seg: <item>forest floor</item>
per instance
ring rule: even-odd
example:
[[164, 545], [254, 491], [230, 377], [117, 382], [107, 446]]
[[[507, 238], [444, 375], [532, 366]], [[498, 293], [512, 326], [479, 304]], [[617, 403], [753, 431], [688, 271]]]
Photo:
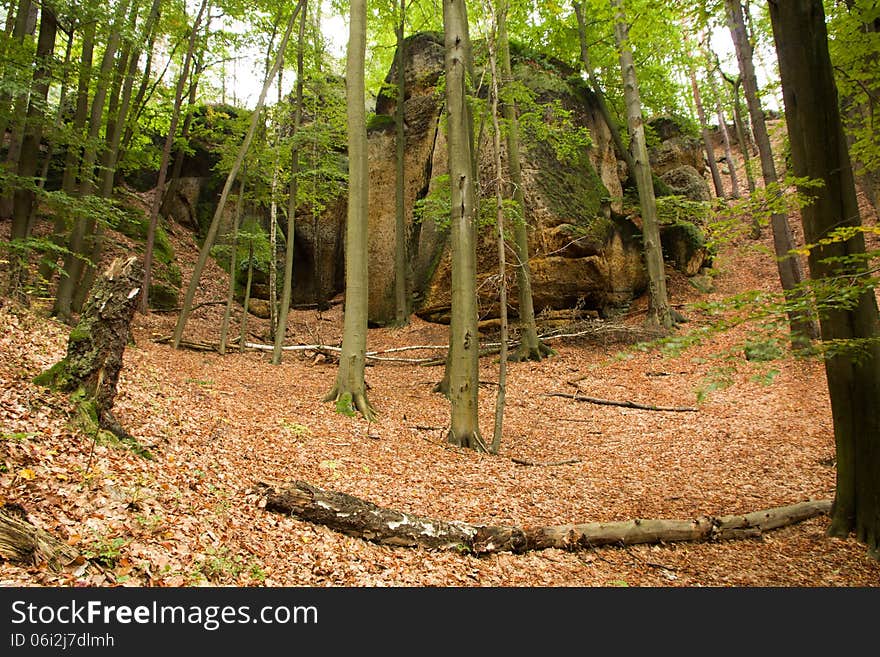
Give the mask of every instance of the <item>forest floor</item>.
[[[741, 513], [834, 496], [835, 446], [822, 362], [788, 356], [769, 362], [748, 362], [741, 356], [746, 326], [713, 336], [678, 355], [632, 348], [594, 332], [549, 341], [558, 354], [542, 362], [510, 363], [501, 453], [493, 457], [445, 445], [449, 401], [431, 391], [443, 368], [375, 360], [367, 370], [370, 400], [380, 416], [374, 423], [336, 413], [323, 399], [337, 375], [333, 359], [314, 352], [288, 352], [277, 367], [263, 351], [219, 353], [177, 350], [156, 340], [171, 335], [177, 314], [137, 315], [115, 406], [117, 418], [155, 457], [149, 461], [124, 448], [96, 444], [73, 425], [69, 399], [32, 384], [31, 378], [64, 356], [69, 327], [49, 318], [38, 300], [28, 310], [3, 299], [0, 308], [0, 503], [20, 505], [29, 520], [79, 550], [89, 561], [57, 571], [0, 562], [0, 585], [185, 586], [412, 586], [875, 587], [880, 585], [880, 566], [857, 541], [826, 537], [827, 516], [766, 533], [761, 539], [598, 548], [577, 553], [557, 550], [483, 556], [379, 545], [262, 509], [256, 484], [302, 480], [402, 511], [447, 520], [522, 526], [653, 518], [687, 519]], [[712, 325], [718, 318], [690, 304], [721, 299], [745, 290], [777, 290], [768, 229], [761, 240], [728, 242], [714, 260], [714, 291], [703, 293], [670, 269], [670, 299], [689, 320], [678, 333]], [[341, 304], [328, 311], [295, 311], [290, 316], [287, 344], [340, 344]], [[447, 343], [447, 327], [413, 319], [408, 327], [369, 330], [368, 350]], [[497, 356], [481, 358], [480, 412], [483, 435], [490, 437], [498, 376]], [[206, 304], [193, 313], [184, 338], [216, 342], [223, 306]], [[547, 395], [576, 392], [573, 380], [584, 395], [661, 406], [693, 406], [697, 412], [664, 412], [595, 405]], [[211, 262], [195, 302], [224, 299], [226, 274]], [[174, 239], [185, 281], [195, 260], [195, 243], [181, 229]], [[637, 327], [644, 317], [645, 298], [636, 301], [622, 321]], [[266, 322], [250, 317], [251, 340], [266, 342]], [[436, 357], [437, 351], [411, 351], [387, 356]], [[723, 372], [729, 386], [711, 385]], [[121, 236], [116, 249], [128, 248]]]

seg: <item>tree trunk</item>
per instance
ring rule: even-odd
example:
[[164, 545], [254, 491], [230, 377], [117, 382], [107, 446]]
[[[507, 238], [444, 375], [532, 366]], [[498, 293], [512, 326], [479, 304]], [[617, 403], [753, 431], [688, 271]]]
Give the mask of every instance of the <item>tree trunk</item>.
[[[281, 363], [282, 347], [285, 339], [292, 292], [293, 278], [296, 214], [298, 203], [298, 180], [300, 168], [300, 147], [294, 142], [291, 154], [289, 196], [287, 213], [287, 231], [285, 253], [285, 264], [279, 321], [274, 341], [272, 363], [277, 365]], [[305, 37], [305, 29], [307, 14], [307, 4], [303, 4], [298, 31], [297, 56], [296, 96], [294, 112], [294, 122], [290, 138], [295, 140], [299, 131], [302, 117]]]
[[248, 130], [241, 144], [235, 161], [228, 174], [210, 225], [193, 271], [174, 333], [173, 343], [175, 350], [179, 347], [192, 305], [199, 280], [219, 230], [220, 222], [229, 194], [247, 153], [255, 133], [267, 92], [281, 62], [281, 59], [299, 12], [306, 0], [300, 0], [290, 17], [284, 37], [279, 47], [273, 68], [264, 81], [262, 89], [252, 116]]
[[734, 199], [740, 199], [739, 181], [736, 169], [736, 161], [733, 156], [729, 133], [720, 96], [714, 69], [711, 66], [711, 62], [708, 51], [706, 54], [706, 75], [710, 90], [715, 99], [715, 110], [724, 149], [725, 157], [728, 167], [731, 186], [731, 192], [730, 196]]
[[701, 134], [707, 159], [707, 163], [710, 170], [716, 195], [719, 199], [725, 197], [723, 185], [717, 163], [706, 117], [705, 109], [703, 104], [695, 72], [692, 67], [689, 73], [690, 81], [693, 99], [697, 112], [699, 122], [701, 129]]
[[404, 128], [406, 87], [405, 82], [405, 50], [406, 0], [400, 0], [397, 28], [397, 76], [396, 85], [397, 103], [395, 108], [396, 148], [395, 215], [395, 258], [394, 262], [395, 308], [395, 325], [405, 326], [409, 320], [409, 296], [407, 266], [408, 261], [406, 231], [405, 182], [405, 165], [406, 137]]
[[[764, 181], [767, 186], [779, 184], [763, 110], [758, 95], [757, 79], [754, 68], [752, 48], [746, 30], [740, 0], [725, 0], [729, 29], [733, 39], [752, 126], [759, 154]], [[771, 216], [771, 227], [780, 283], [787, 300], [797, 302], [804, 293], [798, 288], [804, 280], [798, 260], [792, 253], [795, 246], [786, 214], [776, 213]], [[792, 310], [788, 312], [792, 344], [798, 347], [817, 336], [815, 321], [803, 312]]]
[[[218, 352], [222, 355], [226, 354], [227, 338], [233, 304], [238, 265], [237, 261], [238, 235], [245, 189], [244, 175], [240, 183], [233, 216], [230, 262], [229, 283], [225, 311], [221, 326]], [[245, 314], [248, 309], [245, 305]]]
[[[98, 156], [98, 145], [104, 110], [115, 55], [120, 41], [122, 24], [127, 8], [127, 1], [119, 2], [110, 26], [108, 39], [102, 59], [88, 121], [88, 134], [79, 170], [79, 184], [76, 197], [83, 198], [93, 195], [96, 188], [95, 179], [95, 166]], [[65, 268], [66, 275], [59, 282], [58, 297], [65, 300], [67, 312], [79, 310], [74, 298], [84, 269], [84, 261], [91, 251], [91, 239], [97, 224], [97, 218], [93, 216], [76, 216], [71, 234], [69, 246], [70, 253], [66, 259]]]
[[369, 420], [375, 419], [375, 414], [366, 396], [366, 386], [364, 378], [368, 309], [368, 274], [367, 245], [369, 176], [368, 172], [364, 78], [366, 31], [366, 0], [352, 0], [351, 5], [349, 38], [346, 61], [346, 87], [348, 138], [349, 173], [345, 255], [345, 274], [346, 278], [343, 340], [336, 383], [324, 400], [335, 401], [338, 411], [346, 413], [360, 412]]
[[811, 501], [739, 515], [715, 517], [705, 516], [689, 520], [655, 519], [523, 528], [509, 526], [474, 525], [458, 521], [447, 521], [424, 517], [379, 506], [346, 493], [322, 489], [302, 481], [296, 481], [284, 488], [274, 488], [264, 484], [259, 485], [265, 494], [265, 510], [291, 515], [354, 537], [386, 545], [487, 554], [502, 552], [522, 553], [552, 548], [573, 551], [608, 545], [623, 545], [694, 541], [760, 538], [764, 532], [790, 525], [828, 512], [832, 504], [827, 500]]
[[248, 246], [248, 267], [243, 304], [244, 310], [240, 327], [239, 350], [242, 354], [245, 349], [245, 344], [247, 341], [247, 329], [251, 291], [253, 279], [253, 238], [250, 238]]
[[13, 505], [6, 504], [0, 507], [0, 558], [29, 566], [39, 566], [45, 563], [52, 571], [59, 571], [63, 567], [69, 565], [82, 558], [74, 548], [60, 541], [47, 532], [36, 527], [26, 520], [23, 513], [15, 513]]
[[506, 21], [508, 5], [504, 1], [495, 14], [488, 45], [488, 56], [490, 68], [490, 114], [492, 119], [493, 159], [495, 179], [496, 227], [496, 239], [499, 268], [500, 348], [499, 371], [494, 420], [493, 437], [488, 451], [493, 454], [497, 454], [500, 448], [503, 431], [503, 419], [507, 382], [508, 335], [506, 251], [504, 228], [505, 223], [503, 170], [501, 148], [501, 127], [498, 119], [499, 99], [499, 87], [497, 59], [499, 36], [505, 34], [504, 25]]
[[[92, 74], [93, 56], [96, 27], [96, 21], [88, 21], [83, 30], [77, 92], [76, 108], [71, 132], [72, 136], [67, 145], [64, 170], [62, 177], [62, 191], [69, 196], [76, 194], [78, 172], [81, 159], [82, 144], [85, 138], [84, 134], [89, 112], [89, 87]], [[74, 288], [71, 284], [65, 284], [63, 275], [59, 282], [53, 307], [53, 315], [64, 321], [70, 319]], [[67, 231], [66, 217], [59, 215], [55, 223], [55, 232], [60, 235]], [[68, 272], [72, 270], [74, 257], [71, 252], [64, 257], [64, 271]], [[82, 218], [73, 217], [73, 231]], [[69, 244], [72, 240], [68, 238], [68, 250], [72, 252], [75, 245]], [[70, 238], [74, 237], [72, 230]]]
[[[538, 336], [534, 308], [529, 260], [529, 250], [528, 229], [526, 223], [526, 211], [521, 167], [518, 110], [515, 102], [502, 103], [502, 109], [507, 126], [506, 139], [510, 180], [512, 195], [518, 209], [518, 215], [513, 220], [515, 263], [518, 293], [518, 311], [520, 327], [520, 344], [513, 356], [513, 360], [519, 361], [532, 360], [538, 361], [555, 353]], [[499, 26], [499, 50], [504, 85], [513, 81], [512, 70], [506, 24], [504, 20]]]
[[[120, 61], [127, 62], [127, 73], [120, 69], [118, 75], [122, 77], [122, 88], [120, 101], [113, 121], [108, 121], [106, 135], [107, 144], [103, 164], [100, 192], [101, 197], [109, 199], [113, 193], [116, 169], [119, 158], [124, 127], [128, 123], [131, 105], [131, 96], [141, 50], [136, 46], [132, 52], [128, 44], [129, 54], [122, 56]], [[94, 281], [103, 246], [103, 227], [99, 224], [95, 230], [90, 258], [93, 264], [86, 267], [79, 290], [73, 301], [76, 306], [81, 306], [83, 299], [79, 296], [87, 293]], [[158, 16], [161, 0], [153, 0], [153, 4], [147, 18], [143, 31], [145, 36], [151, 33]], [[134, 13], [130, 22], [132, 33], [134, 33], [136, 15]]]
[[117, 259], [101, 274], [83, 308], [79, 321], [70, 334], [65, 358], [35, 378], [36, 383], [74, 394], [80, 405], [81, 416], [97, 430], [103, 428], [120, 438], [132, 439], [113, 417], [112, 409], [117, 390], [117, 384], [122, 367], [124, 351], [131, 337], [131, 323], [141, 289], [142, 266], [134, 256], [125, 260]]
[[450, 349], [447, 368], [451, 406], [451, 424], [447, 439], [452, 445], [487, 451], [480, 434], [478, 409], [479, 359], [476, 294], [476, 248], [475, 181], [473, 161], [473, 122], [467, 102], [467, 84], [470, 48], [465, 0], [443, 0], [443, 15], [445, 43], [447, 134], [452, 210], [450, 235], [452, 258], [452, 303], [450, 327]]
[[[33, 74], [24, 135], [18, 165], [18, 175], [22, 181], [33, 179], [37, 171], [38, 157], [44, 118], [44, 108], [48, 95], [51, 70], [51, 61], [54, 50], [57, 27], [57, 19], [52, 5], [48, 2], [44, 2], [41, 12], [41, 19], [36, 54], [36, 63]], [[36, 201], [36, 195], [34, 190], [17, 185], [13, 197], [12, 240], [24, 240], [29, 236], [31, 215]], [[11, 253], [9, 273], [9, 294], [22, 295], [26, 269], [26, 252], [16, 250]]]
[[580, 47], [581, 59], [587, 73], [590, 85], [596, 97], [600, 113], [609, 129], [615, 149], [618, 155], [626, 164], [630, 175], [634, 175], [636, 167], [632, 155], [624, 144], [620, 132], [608, 106], [594, 71], [589, 54], [585, 19], [581, 2], [574, 2], [574, 9], [578, 23], [578, 31]]
[[644, 130], [644, 123], [632, 51], [629, 45], [628, 27], [620, 0], [611, 0], [612, 7], [615, 11], [615, 37], [617, 42], [626, 100], [628, 124], [630, 129], [632, 154], [635, 166], [634, 171], [641, 208], [645, 259], [649, 280], [649, 305], [647, 323], [667, 330], [673, 328], [673, 320], [668, 301], [665, 273], [653, 185]]
[[[25, 57], [30, 57], [32, 53], [30, 45], [25, 42], [25, 35], [32, 35], [35, 29], [35, 24], [31, 24], [30, 17], [36, 13], [36, 5], [30, 0], [23, 0], [19, 5], [13, 32], [13, 47], [17, 50], [14, 54], [18, 65], [9, 66], [5, 73], [14, 79], [5, 81], [16, 89], [14, 93], [5, 94], [0, 110], [5, 109], [11, 98], [12, 108], [7, 120], [1, 126], [0, 137], [6, 138], [7, 126], [9, 131], [7, 150], [3, 166], [10, 174], [17, 171], [26, 120], [28, 104], [28, 95], [26, 78], [27, 64]], [[13, 187], [4, 185], [0, 189], [0, 218], [8, 218], [12, 216], [13, 208]], [[6, 116], [6, 111], [0, 111], [0, 116]]]
[[177, 81], [170, 125], [163, 148], [157, 183], [152, 202], [148, 226], [144, 260], [144, 289], [141, 301], [141, 313], [147, 313], [149, 309], [149, 289], [151, 284], [153, 252], [158, 219], [164, 195], [164, 191], [171, 153], [181, 109], [186, 82], [195, 52], [196, 43], [202, 18], [209, 0], [202, 0], [191, 30], [182, 68]]
[[[795, 175], [823, 181], [822, 187], [800, 190], [814, 201], [801, 209], [806, 241], [812, 245], [828, 238], [836, 228], [861, 226], [852, 170], [839, 112], [837, 92], [828, 49], [823, 5], [820, 0], [797, 2], [770, 2], [770, 12], [779, 63], [790, 140], [792, 165]], [[853, 531], [875, 559], [880, 559], [880, 417], [877, 412], [880, 401], [880, 357], [878, 311], [873, 285], [868, 284], [860, 293], [855, 303], [832, 309], [820, 318], [822, 340], [841, 341], [860, 348], [857, 353], [832, 355], [825, 360], [837, 452], [837, 485], [830, 529], [831, 535], [845, 537]], [[865, 244], [862, 232], [857, 232], [848, 241], [836, 240], [812, 249], [808, 258], [812, 279], [833, 281], [866, 279], [870, 275], [865, 264]]]

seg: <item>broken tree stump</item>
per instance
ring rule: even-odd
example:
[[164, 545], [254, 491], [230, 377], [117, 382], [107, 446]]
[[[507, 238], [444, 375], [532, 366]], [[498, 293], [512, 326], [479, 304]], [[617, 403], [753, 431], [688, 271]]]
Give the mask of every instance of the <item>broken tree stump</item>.
[[262, 483], [256, 486], [264, 496], [266, 510], [288, 514], [364, 540], [390, 545], [488, 554], [507, 551], [517, 553], [550, 548], [577, 550], [609, 545], [759, 538], [763, 533], [830, 512], [831, 500], [808, 501], [788, 506], [767, 509], [747, 514], [716, 517], [706, 516], [690, 520], [652, 519], [525, 528], [510, 526], [476, 525], [463, 522], [438, 520], [385, 508], [346, 493], [326, 490], [300, 480], [281, 488]]
[[35, 378], [34, 382], [63, 392], [72, 393], [71, 398], [77, 402], [80, 421], [91, 434], [105, 429], [118, 438], [133, 442], [133, 438], [118, 423], [112, 412], [120, 372], [122, 368], [124, 350], [131, 337], [131, 324], [141, 291], [143, 267], [135, 257], [114, 260], [95, 282], [84, 305], [78, 322], [69, 334], [66, 357]]

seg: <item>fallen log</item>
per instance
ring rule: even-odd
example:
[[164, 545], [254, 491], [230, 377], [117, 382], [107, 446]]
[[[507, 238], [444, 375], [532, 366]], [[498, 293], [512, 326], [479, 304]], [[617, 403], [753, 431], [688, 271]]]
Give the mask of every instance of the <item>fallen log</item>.
[[50, 534], [29, 523], [21, 514], [10, 511], [8, 505], [0, 509], [0, 557], [18, 563], [29, 565], [47, 564], [54, 572], [83, 558], [74, 548], [56, 539]]
[[379, 506], [346, 493], [326, 490], [300, 480], [283, 487], [275, 487], [264, 483], [256, 484], [266, 510], [294, 516], [351, 536], [386, 545], [457, 551], [487, 554], [507, 551], [517, 553], [550, 548], [577, 550], [609, 545], [740, 539], [760, 537], [763, 532], [793, 524], [830, 512], [831, 500], [808, 501], [788, 506], [767, 509], [747, 514], [716, 517], [706, 516], [690, 520], [659, 519], [577, 524], [528, 528], [510, 526], [476, 525], [463, 522], [432, 519]]

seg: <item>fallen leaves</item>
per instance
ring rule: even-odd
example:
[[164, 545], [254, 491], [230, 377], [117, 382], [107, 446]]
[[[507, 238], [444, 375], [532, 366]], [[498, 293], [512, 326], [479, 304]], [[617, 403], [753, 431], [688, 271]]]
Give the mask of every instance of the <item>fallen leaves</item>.
[[[371, 401], [381, 414], [377, 423], [342, 416], [321, 400], [334, 383], [335, 367], [292, 352], [276, 367], [264, 353], [198, 353], [153, 343], [151, 336], [169, 334], [176, 317], [153, 315], [136, 318], [134, 346], [127, 348], [116, 405], [117, 418], [157, 456], [150, 462], [127, 450], [95, 443], [69, 425], [67, 398], [34, 386], [29, 379], [64, 355], [67, 327], [6, 303], [0, 310], [0, 499], [24, 507], [33, 521], [79, 551], [96, 555], [57, 573], [0, 562], [1, 585], [315, 586], [878, 586], [880, 568], [856, 541], [825, 538], [825, 519], [816, 519], [774, 533], [771, 540], [630, 549], [610, 547], [580, 554], [551, 550], [523, 555], [500, 554], [482, 558], [374, 545], [298, 520], [264, 512], [265, 499], [253, 484], [301, 479], [417, 515], [478, 523], [529, 526], [581, 522], [735, 514], [833, 494], [833, 438], [822, 364], [785, 359], [771, 385], [761, 385], [747, 369], [734, 375], [733, 384], [697, 403], [696, 391], [712, 369], [712, 356], [730, 347], [735, 336], [719, 337], [675, 359], [638, 351], [616, 360], [619, 347], [574, 339], [556, 344], [558, 355], [540, 363], [510, 363], [502, 455], [490, 457], [444, 444], [449, 402], [430, 391], [442, 370], [379, 360], [367, 370]], [[322, 312], [292, 312], [287, 342], [332, 344], [341, 338], [341, 306]], [[446, 342], [446, 328], [415, 319], [404, 329], [370, 329], [368, 346], [372, 350]], [[720, 263], [716, 294], [773, 282], [773, 263], [765, 256], [743, 255], [735, 268]], [[698, 405], [700, 413], [660, 413], [545, 396], [576, 378], [583, 395], [663, 406]], [[206, 305], [195, 312], [187, 328], [192, 340], [214, 341], [224, 308]], [[224, 297], [225, 275], [218, 269], [206, 275], [200, 294], [206, 299]], [[697, 298], [698, 292], [673, 273], [669, 289], [679, 303]], [[494, 396], [482, 391], [480, 411], [484, 434], [491, 428]], [[185, 277], [195, 258], [192, 246], [177, 245]], [[497, 380], [497, 362], [481, 360], [481, 380]], [[266, 323], [250, 317], [253, 333], [265, 332]]]

